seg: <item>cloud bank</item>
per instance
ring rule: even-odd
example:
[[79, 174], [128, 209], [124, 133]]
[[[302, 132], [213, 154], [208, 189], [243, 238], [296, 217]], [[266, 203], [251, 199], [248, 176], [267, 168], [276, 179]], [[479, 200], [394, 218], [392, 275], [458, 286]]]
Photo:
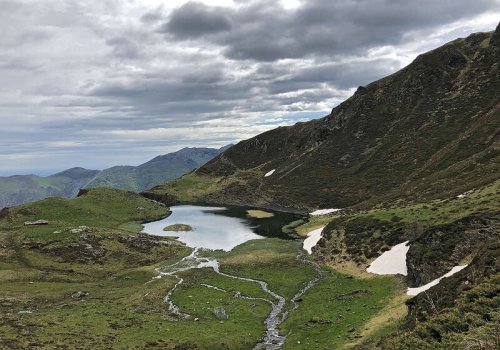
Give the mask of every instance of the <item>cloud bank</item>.
[[352, 93], [357, 87], [394, 72], [410, 62], [420, 53], [472, 32], [494, 30], [500, 14], [500, 2], [493, 0], [458, 0], [398, 2], [391, 0], [229, 1], [125, 1], [3, 0], [0, 19], [0, 174], [65, 168], [78, 165], [90, 168], [99, 168], [120, 164], [137, 164], [155, 156], [187, 146], [219, 146], [246, 138], [275, 127], [322, 116]]

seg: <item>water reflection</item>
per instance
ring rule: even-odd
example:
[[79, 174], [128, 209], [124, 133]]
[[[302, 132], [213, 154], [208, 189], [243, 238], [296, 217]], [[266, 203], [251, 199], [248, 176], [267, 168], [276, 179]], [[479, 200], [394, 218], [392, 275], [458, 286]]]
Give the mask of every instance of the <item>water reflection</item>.
[[[228, 251], [238, 245], [250, 240], [263, 238], [263, 236], [284, 236], [280, 228], [297, 217], [291, 214], [277, 213], [271, 218], [256, 219], [246, 216], [246, 208], [237, 208], [213, 207], [185, 205], [171, 207], [172, 214], [168, 218], [154, 222], [145, 224], [142, 232], [162, 236], [177, 236], [179, 240], [194, 248], [221, 249]], [[165, 227], [174, 224], [186, 224], [192, 226], [193, 231], [182, 232], [162, 231]]]

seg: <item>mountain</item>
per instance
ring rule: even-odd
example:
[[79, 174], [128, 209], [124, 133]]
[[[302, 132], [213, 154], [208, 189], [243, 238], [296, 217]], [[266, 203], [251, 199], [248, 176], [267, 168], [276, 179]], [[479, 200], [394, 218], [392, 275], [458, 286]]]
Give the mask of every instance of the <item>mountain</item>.
[[[473, 34], [466, 38], [455, 40], [443, 46], [419, 56], [408, 66], [389, 76], [359, 88], [352, 97], [333, 109], [331, 113], [323, 118], [275, 129], [238, 143], [194, 172], [170, 184], [160, 185], [144, 194], [165, 201], [196, 201], [213, 203], [246, 204], [264, 207], [276, 207], [306, 210], [317, 208], [338, 208], [399, 198], [430, 199], [452, 196], [489, 183], [498, 178], [500, 110], [500, 75], [498, 63], [500, 59], [500, 29], [494, 32]], [[182, 190], [189, 183], [190, 192]]]
[[97, 174], [94, 179], [87, 184], [84, 188], [106, 187], [139, 192], [160, 184], [174, 179], [201, 166], [218, 155], [230, 146], [226, 146], [219, 149], [207, 148], [184, 148], [179, 151], [159, 156], [145, 163], [138, 166], [118, 166], [106, 169]]
[[[388, 350], [433, 349], [498, 349], [500, 290], [500, 191], [498, 143], [500, 25], [494, 33], [480, 33], [456, 41], [423, 55], [401, 71], [359, 89], [355, 95], [321, 119], [271, 131], [231, 147], [205, 165], [175, 181], [138, 194], [114, 189], [83, 189], [75, 199], [52, 198], [0, 211], [0, 331], [5, 348], [96, 348], [241, 349], [260, 348]], [[231, 203], [305, 211], [317, 208], [345, 207], [329, 214], [304, 216], [276, 230], [279, 237], [250, 240], [229, 251], [191, 250], [174, 237], [143, 234], [141, 224], [176, 215], [164, 204], [177, 202], [214, 202], [226, 205], [228, 210], [205, 210], [236, 219], [241, 214], [255, 216], [248, 227], [256, 227], [266, 214], [272, 221], [274, 212], [230, 207]], [[401, 267], [396, 275], [375, 276], [373, 268], [382, 255], [396, 247], [405, 249], [391, 256], [385, 267]], [[321, 235], [310, 256], [305, 257], [304, 243], [315, 231]], [[148, 161], [152, 174], [156, 164], [174, 160], [170, 154]], [[125, 167], [122, 179], [137, 175], [133, 167]], [[85, 169], [72, 169], [62, 174], [78, 177]], [[222, 224], [214, 218], [203, 223], [216, 229]], [[278, 333], [284, 337], [268, 342], [268, 335]], [[181, 224], [189, 224], [190, 215], [183, 215]], [[426, 290], [416, 295], [407, 288]], [[290, 240], [280, 237], [291, 232]]]
[[18, 175], [6, 177], [0, 177], [0, 208], [18, 205], [50, 197], [57, 197], [70, 198], [76, 196], [80, 188], [107, 187], [139, 192], [156, 185], [176, 178], [200, 166], [216, 156], [230, 146], [226, 146], [220, 149], [206, 148], [185, 148], [175, 152], [159, 156], [139, 166], [118, 166], [100, 171], [83, 169], [78, 167], [69, 169], [56, 174], [45, 177], [33, 175]]
[[[198, 169], [173, 182], [156, 187], [143, 193], [147, 197], [168, 203], [187, 202], [238, 204], [302, 211], [324, 208], [346, 208], [342, 211], [319, 217], [313, 216], [297, 230], [305, 235], [320, 227], [321, 239], [313, 249], [314, 259], [320, 264], [353, 276], [366, 276], [368, 266], [385, 252], [402, 243], [408, 248], [404, 264], [408, 274], [398, 276], [399, 294], [360, 330], [350, 327], [352, 344], [345, 348], [390, 350], [498, 348], [499, 301], [500, 209], [500, 140], [500, 24], [494, 32], [472, 34], [419, 56], [409, 65], [396, 73], [357, 89], [354, 95], [321, 119], [275, 129], [239, 143]], [[335, 295], [326, 290], [322, 297], [329, 300], [357, 300], [360, 293], [375, 293], [373, 288]], [[304, 317], [304, 323], [313, 328], [314, 321], [327, 323], [334, 319], [311, 314]], [[423, 293], [407, 295], [405, 289], [434, 285]], [[333, 323], [343, 318], [352, 308], [345, 308]], [[455, 275], [447, 275], [456, 268], [461, 268]], [[327, 337], [326, 329], [316, 340]]]
[[6, 177], [0, 177], [0, 207], [4, 207], [13, 206], [38, 200], [49, 197], [63, 197], [68, 198], [76, 196], [80, 188], [89, 182], [100, 171], [96, 170], [91, 170], [75, 167], [46, 177], [42, 177], [34, 175], [18, 175]]
[[[399, 292], [377, 316], [358, 329], [352, 326], [346, 337], [352, 341], [347, 348], [362, 349], [498, 349], [500, 265], [500, 166], [500, 24], [494, 32], [473, 34], [421, 55], [405, 68], [389, 76], [357, 89], [356, 93], [324, 118], [272, 130], [237, 144], [200, 168], [168, 184], [161, 185], [142, 193], [147, 197], [168, 203], [185, 202], [241, 204], [306, 212], [318, 208], [346, 208], [340, 212], [320, 217], [311, 216], [306, 224], [297, 228], [304, 236], [320, 227], [321, 239], [313, 249], [314, 259], [322, 265], [355, 277], [368, 277], [367, 268], [376, 258], [397, 245], [408, 246], [403, 265], [408, 273], [397, 277]], [[362, 311], [344, 307], [342, 314], [316, 312], [309, 314], [304, 309], [301, 327], [315, 329], [310, 334], [317, 342], [328, 335], [332, 328], [321, 331], [316, 328], [318, 323], [335, 324], [351, 313], [367, 315], [367, 308], [378, 307], [365, 302]], [[328, 289], [309, 306], [320, 305], [322, 298], [329, 301], [326, 310], [337, 300], [355, 300], [376, 293], [376, 288], [354, 289], [336, 295]], [[407, 288], [430, 288], [415, 296], [406, 292]], [[367, 279], [374, 281], [384, 278], [371, 276]], [[346, 283], [340, 279], [329, 286]], [[448, 274], [458, 267], [457, 274]]]

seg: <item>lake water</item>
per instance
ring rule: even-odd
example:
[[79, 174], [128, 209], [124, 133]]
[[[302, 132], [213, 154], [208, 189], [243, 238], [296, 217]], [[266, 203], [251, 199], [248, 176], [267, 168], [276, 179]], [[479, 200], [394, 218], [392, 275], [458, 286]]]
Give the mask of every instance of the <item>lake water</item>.
[[[189, 247], [198, 248], [230, 250], [236, 246], [250, 240], [263, 238], [269, 236], [288, 238], [288, 236], [282, 232], [281, 227], [296, 219], [297, 215], [285, 213], [276, 213], [272, 218], [251, 218], [246, 215], [247, 208], [239, 207], [216, 207], [185, 205], [171, 206], [172, 215], [164, 219], [145, 224], [142, 232], [160, 236], [175, 236]], [[194, 230], [185, 232], [169, 231], [162, 231], [165, 227], [173, 224], [186, 224], [191, 226]]]

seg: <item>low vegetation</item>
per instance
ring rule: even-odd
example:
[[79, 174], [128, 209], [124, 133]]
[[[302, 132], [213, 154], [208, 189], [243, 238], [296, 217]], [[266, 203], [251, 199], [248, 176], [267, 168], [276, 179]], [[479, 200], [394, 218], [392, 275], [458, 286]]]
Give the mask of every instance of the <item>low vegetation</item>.
[[164, 228], [163, 227], [163, 231], [192, 231], [193, 229], [190, 225], [184, 224], [171, 224], [173, 225], [169, 225]]

